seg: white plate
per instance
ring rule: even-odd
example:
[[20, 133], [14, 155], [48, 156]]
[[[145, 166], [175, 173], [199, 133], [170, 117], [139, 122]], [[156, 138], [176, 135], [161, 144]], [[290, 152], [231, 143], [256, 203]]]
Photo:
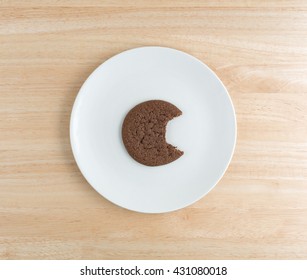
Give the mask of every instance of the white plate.
[[[126, 51], [111, 58], [98, 67], [89, 77], [81, 88], [75, 101], [71, 117], [70, 130], [71, 143], [74, 156], [82, 173], [89, 183], [103, 196], [117, 205], [135, 211], [149, 213], [160, 213], [176, 210], [192, 204], [210, 191], [222, 177], [228, 166], [233, 154], [236, 138], [236, 120], [233, 105], [226, 89], [217, 76], [203, 63], [190, 55], [174, 49], [159, 47], [143, 47]], [[171, 121], [167, 127], [167, 141], [185, 152], [183, 156], [172, 163], [157, 167], [150, 167], [142, 165], [131, 158], [126, 151], [121, 138], [121, 129], [122, 123], [128, 111], [140, 102], [154, 99], [159, 99], [171, 102], [182, 111], [183, 115]]]

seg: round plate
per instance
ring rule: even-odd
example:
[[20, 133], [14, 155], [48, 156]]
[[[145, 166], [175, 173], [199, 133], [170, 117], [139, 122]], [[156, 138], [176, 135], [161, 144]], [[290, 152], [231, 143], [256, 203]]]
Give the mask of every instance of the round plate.
[[[98, 67], [89, 77], [80, 89], [72, 111], [70, 127], [70, 136], [73, 153], [81, 172], [94, 189], [107, 199], [120, 206], [135, 211], [147, 213], [160, 213], [176, 210], [192, 204], [210, 191], [222, 177], [228, 166], [233, 154], [236, 138], [236, 120], [233, 105], [226, 89], [215, 73], [199, 60], [183, 52], [173, 49], [161, 47], [143, 47], [126, 51], [111, 58]], [[145, 166], [132, 159], [126, 151], [121, 138], [122, 123], [129, 110], [140, 102], [157, 99], [170, 102], [179, 108], [184, 114], [168, 123], [166, 137], [168, 142], [178, 147], [185, 155], [170, 164], [156, 167]]]

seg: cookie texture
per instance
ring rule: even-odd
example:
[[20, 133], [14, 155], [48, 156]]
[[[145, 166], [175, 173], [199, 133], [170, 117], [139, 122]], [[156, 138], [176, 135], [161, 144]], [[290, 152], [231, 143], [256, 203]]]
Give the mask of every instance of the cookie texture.
[[131, 157], [140, 163], [149, 166], [158, 166], [167, 164], [176, 160], [183, 155], [183, 152], [177, 149], [177, 148], [166, 142], [166, 124], [175, 117], [179, 116], [183, 113], [175, 106], [168, 102], [160, 100], [150, 100], [137, 105], [129, 111], [124, 120], [122, 127], [122, 139], [127, 151]]

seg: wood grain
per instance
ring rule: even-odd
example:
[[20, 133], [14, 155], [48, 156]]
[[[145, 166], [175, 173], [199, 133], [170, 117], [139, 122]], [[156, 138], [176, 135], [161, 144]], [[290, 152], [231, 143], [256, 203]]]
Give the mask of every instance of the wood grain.
[[[307, 259], [307, 1], [161, 1], [32, 1], [0, 1], [0, 259], [273, 259]], [[172, 47], [188, 52], [208, 64], [219, 76], [228, 88], [236, 108], [238, 125], [238, 141], [233, 161], [224, 177], [210, 194], [188, 208], [168, 214], [154, 215], [139, 214], [119, 208], [102, 198], [88, 185], [75, 164], [70, 147], [68, 130], [71, 108], [80, 86], [94, 68], [113, 55], [124, 50], [145, 45], [159, 45]]]

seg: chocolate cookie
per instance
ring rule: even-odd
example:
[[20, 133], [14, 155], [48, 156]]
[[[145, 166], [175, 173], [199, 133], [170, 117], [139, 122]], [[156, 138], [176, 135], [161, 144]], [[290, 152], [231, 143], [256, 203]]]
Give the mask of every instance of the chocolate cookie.
[[151, 100], [139, 104], [130, 110], [125, 118], [122, 128], [122, 136], [123, 142], [130, 156], [140, 163], [149, 166], [158, 166], [166, 164], [176, 160], [183, 155], [183, 152], [179, 150], [175, 147], [167, 143], [165, 136], [167, 123], [175, 117], [179, 116], [183, 113], [175, 106], [168, 102], [160, 100]]

